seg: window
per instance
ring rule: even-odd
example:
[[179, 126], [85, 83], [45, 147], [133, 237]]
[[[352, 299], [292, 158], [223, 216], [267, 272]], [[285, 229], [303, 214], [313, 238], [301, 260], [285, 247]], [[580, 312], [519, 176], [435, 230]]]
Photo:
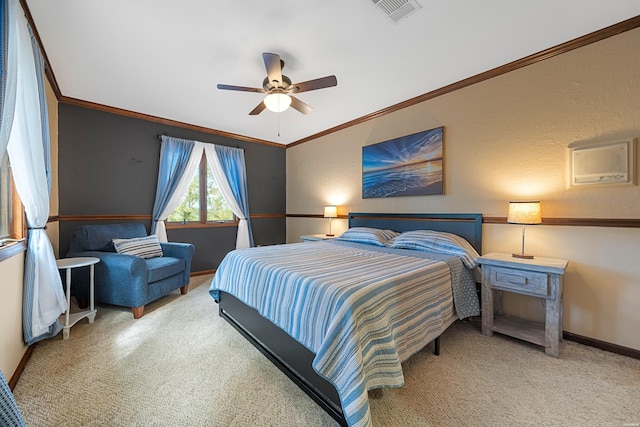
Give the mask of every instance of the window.
[[[25, 236], [25, 230], [24, 211], [13, 182], [8, 155], [6, 152], [4, 157], [0, 162], [0, 249], [8, 247], [7, 243], [12, 241], [8, 239], [20, 239]], [[0, 255], [0, 260], [4, 258]]]
[[207, 163], [204, 154], [199, 167], [194, 176], [185, 196], [174, 212], [169, 215], [167, 222], [172, 225], [179, 224], [189, 224], [224, 223], [233, 222], [235, 225], [235, 216], [224, 198], [214, 178], [212, 170]]
[[8, 154], [5, 153], [4, 157], [1, 161], [0, 166], [0, 240], [10, 237], [11, 229], [11, 189], [10, 172], [8, 158]]

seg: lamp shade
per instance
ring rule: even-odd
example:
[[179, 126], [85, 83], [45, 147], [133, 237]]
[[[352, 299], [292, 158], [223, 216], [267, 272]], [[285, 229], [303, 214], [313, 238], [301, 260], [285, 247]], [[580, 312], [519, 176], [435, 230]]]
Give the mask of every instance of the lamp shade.
[[324, 217], [327, 218], [336, 218], [337, 216], [337, 207], [335, 206], [325, 206], [324, 209]]
[[286, 110], [290, 105], [292, 100], [288, 95], [280, 93], [274, 93], [266, 96], [263, 101], [267, 109], [274, 112], [281, 112]]
[[541, 212], [541, 206], [540, 201], [528, 201], [526, 202], [510, 202], [508, 212], [507, 222], [517, 224], [525, 224], [529, 225], [542, 223]]

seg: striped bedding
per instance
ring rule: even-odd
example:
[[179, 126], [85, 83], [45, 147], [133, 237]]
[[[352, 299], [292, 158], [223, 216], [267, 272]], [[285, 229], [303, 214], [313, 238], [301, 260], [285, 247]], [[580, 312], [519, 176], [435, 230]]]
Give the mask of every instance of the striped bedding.
[[[458, 259], [408, 250], [384, 248], [350, 242], [326, 241], [301, 243], [236, 250], [229, 253], [220, 264], [210, 287], [210, 295], [218, 302], [220, 290], [229, 293], [256, 310], [315, 354], [313, 368], [335, 386], [340, 397], [344, 415], [349, 426], [371, 426], [367, 390], [382, 387], [401, 387], [404, 383], [401, 363], [433, 340], [457, 318], [479, 314], [473, 274]], [[465, 307], [454, 307], [454, 296]]]

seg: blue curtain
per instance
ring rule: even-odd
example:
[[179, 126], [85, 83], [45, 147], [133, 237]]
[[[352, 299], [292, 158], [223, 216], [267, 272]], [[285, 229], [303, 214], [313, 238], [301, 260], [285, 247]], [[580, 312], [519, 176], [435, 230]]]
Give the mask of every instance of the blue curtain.
[[10, 6], [10, 1], [2, 1], [0, 7], [0, 160], [4, 157], [8, 142], [14, 114], [15, 107], [16, 89], [17, 66], [16, 56], [13, 49], [9, 49], [10, 38], [9, 34], [10, 30]]
[[[51, 186], [51, 176], [50, 171], [51, 167], [50, 154], [50, 137], [48, 117], [48, 109], [46, 99], [46, 91], [44, 79], [44, 72], [45, 62], [39, 46], [33, 34], [31, 27], [27, 24], [31, 38], [33, 52], [35, 65], [36, 78], [38, 87], [38, 96], [40, 100], [40, 117], [42, 132], [42, 140], [47, 187], [50, 194]], [[34, 266], [35, 262], [32, 258], [36, 256], [32, 251], [28, 250], [25, 256], [24, 300], [23, 309], [27, 311], [23, 315], [23, 324], [25, 342], [29, 345], [46, 338], [50, 338], [57, 335], [63, 327], [58, 319], [49, 327], [48, 333], [34, 337], [31, 332], [32, 330], [32, 316], [34, 285], [35, 278], [34, 273]], [[31, 238], [32, 230], [29, 230], [28, 238]]]
[[32, 47], [34, 55], [34, 59], [36, 71], [36, 77], [38, 88], [38, 94], [40, 101], [40, 113], [42, 132], [42, 138], [45, 166], [45, 171], [47, 179], [47, 183], [49, 194], [51, 190], [51, 167], [50, 144], [50, 136], [48, 116], [48, 107], [46, 97], [46, 90], [44, 78], [45, 76], [45, 62], [41, 50], [30, 26], [27, 24], [31, 38]]
[[0, 372], [0, 426], [7, 427], [24, 427], [25, 425], [16, 402], [6, 381], [1, 371]]
[[152, 234], [156, 231], [157, 222], [163, 220], [161, 217], [187, 168], [190, 158], [195, 146], [194, 141], [185, 140], [177, 138], [162, 136], [162, 143], [160, 157], [160, 162], [157, 187], [153, 211]]
[[247, 222], [250, 246], [253, 247], [254, 243], [249, 216], [250, 214], [249, 209], [247, 185], [246, 170], [243, 150], [231, 147], [214, 144], [215, 151], [222, 169], [226, 177], [232, 192]]

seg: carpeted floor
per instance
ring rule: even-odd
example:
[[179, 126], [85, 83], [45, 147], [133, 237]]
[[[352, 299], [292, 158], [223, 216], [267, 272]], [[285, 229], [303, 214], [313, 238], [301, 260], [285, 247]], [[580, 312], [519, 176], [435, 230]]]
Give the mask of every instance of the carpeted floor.
[[[83, 320], [72, 328], [69, 340], [63, 342], [61, 335], [38, 344], [13, 393], [28, 426], [333, 426], [337, 424], [218, 315], [218, 308], [207, 292], [211, 275], [192, 278], [189, 294], [182, 296], [178, 292], [149, 305], [141, 319], [134, 320], [129, 310], [111, 306], [99, 306], [95, 324]], [[443, 334], [441, 356], [433, 356], [431, 348], [426, 348], [404, 364], [405, 386], [397, 389], [387, 389], [370, 399], [374, 426], [640, 426], [640, 361], [566, 341], [561, 344], [561, 358], [546, 357], [542, 348], [503, 336], [485, 337], [480, 333], [478, 323], [458, 321]]]

